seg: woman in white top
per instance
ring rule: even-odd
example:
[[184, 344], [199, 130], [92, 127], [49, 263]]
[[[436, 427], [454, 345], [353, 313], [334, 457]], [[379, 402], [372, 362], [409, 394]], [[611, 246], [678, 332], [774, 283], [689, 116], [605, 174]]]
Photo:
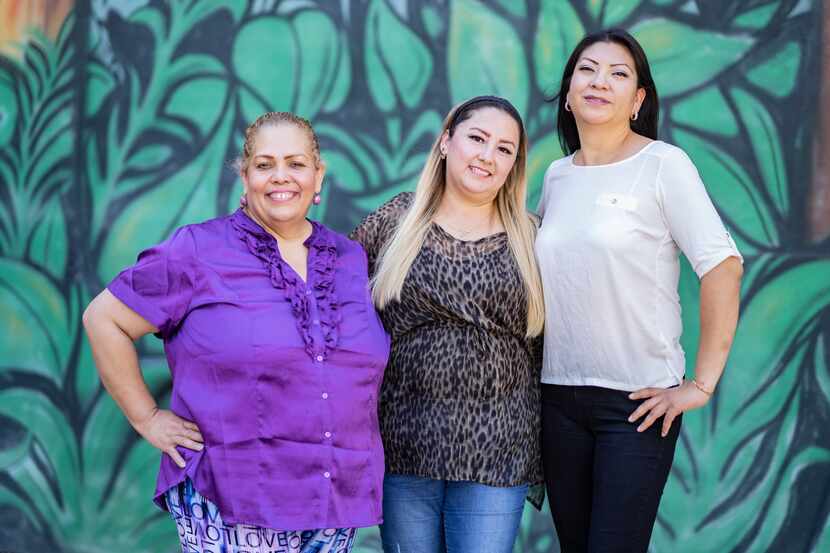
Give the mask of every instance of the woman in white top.
[[[681, 149], [657, 140], [659, 101], [644, 51], [632, 36], [621, 30], [606, 30], [584, 37], [565, 65], [559, 98], [558, 132], [567, 157], [553, 162], [546, 175], [538, 213], [544, 218], [535, 244], [547, 302], [543, 373], [543, 458], [551, 510], [563, 552], [647, 551], [662, 491], [669, 473], [683, 412], [706, 405], [714, 392], [727, 358], [738, 319], [742, 258], [716, 212], [694, 165]], [[680, 252], [688, 258], [700, 279], [700, 342], [692, 378], [685, 379], [685, 357], [679, 341], [682, 329], [677, 288]]]

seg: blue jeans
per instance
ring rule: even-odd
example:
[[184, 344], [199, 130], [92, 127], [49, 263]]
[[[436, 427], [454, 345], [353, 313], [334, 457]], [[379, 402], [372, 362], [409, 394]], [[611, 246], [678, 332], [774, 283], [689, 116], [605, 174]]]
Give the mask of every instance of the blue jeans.
[[528, 486], [496, 487], [465, 481], [448, 481], [402, 475], [386, 474], [384, 481], [383, 510], [384, 522], [380, 528], [384, 553], [511, 553], [521, 519]]

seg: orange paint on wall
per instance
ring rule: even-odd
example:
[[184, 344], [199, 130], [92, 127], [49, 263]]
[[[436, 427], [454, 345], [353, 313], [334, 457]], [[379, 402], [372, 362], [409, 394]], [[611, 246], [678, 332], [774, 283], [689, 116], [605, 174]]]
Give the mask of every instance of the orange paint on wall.
[[68, 14], [74, 5], [74, 0], [0, 0], [0, 54], [12, 57], [18, 57], [20, 52], [19, 44], [25, 43], [32, 30], [37, 29], [50, 38], [55, 38]]

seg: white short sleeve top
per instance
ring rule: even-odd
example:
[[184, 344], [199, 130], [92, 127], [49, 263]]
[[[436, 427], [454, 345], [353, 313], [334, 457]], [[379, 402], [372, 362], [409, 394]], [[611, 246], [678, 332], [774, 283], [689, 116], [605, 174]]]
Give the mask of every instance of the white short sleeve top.
[[597, 386], [629, 391], [647, 387], [667, 387], [680, 384], [685, 372], [685, 355], [679, 341], [682, 332], [681, 311], [678, 294], [679, 254], [682, 250], [700, 278], [730, 255], [743, 260], [713, 205], [693, 163], [680, 148], [655, 140], [630, 157], [608, 165], [580, 166], [573, 164], [573, 155], [553, 162], [547, 171], [538, 210], [542, 220], [535, 247], [543, 282], [546, 306], [546, 320], [542, 383]]

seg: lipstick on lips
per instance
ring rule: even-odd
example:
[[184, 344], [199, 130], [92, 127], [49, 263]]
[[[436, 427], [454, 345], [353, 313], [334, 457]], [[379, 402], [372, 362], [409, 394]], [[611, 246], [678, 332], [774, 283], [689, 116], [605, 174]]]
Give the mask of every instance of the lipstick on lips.
[[592, 105], [607, 105], [611, 103], [611, 102], [603, 98], [593, 95], [585, 95], [583, 98], [586, 102]]
[[492, 173], [484, 169], [480, 168], [476, 166], [470, 165], [469, 168], [472, 174], [479, 177], [487, 177], [491, 176]]

